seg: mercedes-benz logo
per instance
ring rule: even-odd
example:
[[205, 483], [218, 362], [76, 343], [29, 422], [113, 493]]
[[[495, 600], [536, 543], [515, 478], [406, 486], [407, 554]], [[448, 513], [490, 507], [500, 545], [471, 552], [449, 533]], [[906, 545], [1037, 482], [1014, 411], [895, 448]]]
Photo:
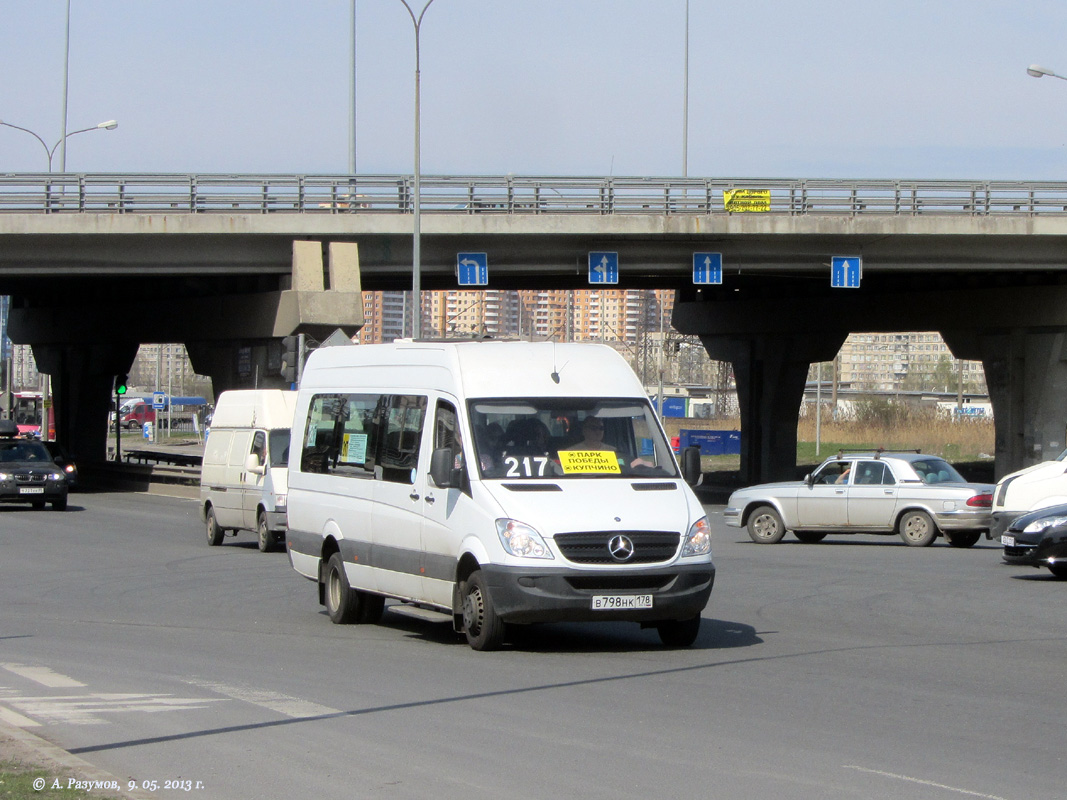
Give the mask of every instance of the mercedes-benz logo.
[[624, 535], [616, 535], [608, 542], [608, 550], [613, 559], [620, 562], [628, 561], [634, 554], [634, 545], [631, 539]]

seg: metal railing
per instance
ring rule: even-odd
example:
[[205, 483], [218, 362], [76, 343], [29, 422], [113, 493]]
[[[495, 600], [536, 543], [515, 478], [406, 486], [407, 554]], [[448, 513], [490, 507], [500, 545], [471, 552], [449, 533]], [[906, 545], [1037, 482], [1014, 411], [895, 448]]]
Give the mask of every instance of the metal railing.
[[[722, 179], [611, 177], [518, 177], [425, 176], [421, 178], [421, 213], [436, 214], [720, 215], [759, 212], [783, 215], [825, 214], [844, 215], [938, 215], [1067, 214], [1067, 182]], [[231, 214], [299, 213], [304, 214], [410, 214], [413, 210], [413, 176], [404, 175], [297, 175], [0, 173], [0, 213]]]

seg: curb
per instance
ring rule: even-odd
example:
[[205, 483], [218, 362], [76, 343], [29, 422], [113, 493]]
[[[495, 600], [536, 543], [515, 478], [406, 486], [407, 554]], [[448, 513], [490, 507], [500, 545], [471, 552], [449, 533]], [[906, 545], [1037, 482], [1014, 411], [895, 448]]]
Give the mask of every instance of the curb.
[[63, 779], [69, 777], [84, 781], [97, 781], [107, 784], [116, 783], [119, 789], [93, 790], [92, 794], [125, 798], [129, 800], [154, 800], [155, 795], [136, 789], [132, 791], [127, 789], [128, 780], [122, 780], [52, 743], [24, 729], [0, 720], [0, 757], [7, 761], [20, 762], [45, 770], [56, 770], [49, 778]]

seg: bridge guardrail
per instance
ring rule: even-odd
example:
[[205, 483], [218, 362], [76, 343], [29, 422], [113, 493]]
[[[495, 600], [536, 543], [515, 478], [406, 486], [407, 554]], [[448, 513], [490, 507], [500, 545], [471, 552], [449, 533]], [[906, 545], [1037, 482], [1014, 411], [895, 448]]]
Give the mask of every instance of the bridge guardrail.
[[[934, 215], [1067, 214], [1067, 182], [727, 179], [618, 177], [422, 176], [420, 181], [421, 213], [444, 214], [722, 215], [758, 212], [787, 215], [823, 214], [844, 215]], [[0, 213], [229, 214], [299, 213], [304, 214], [412, 214], [414, 189], [411, 175], [306, 175], [0, 173]], [[732, 209], [726, 200], [734, 191], [759, 201], [743, 210]]]

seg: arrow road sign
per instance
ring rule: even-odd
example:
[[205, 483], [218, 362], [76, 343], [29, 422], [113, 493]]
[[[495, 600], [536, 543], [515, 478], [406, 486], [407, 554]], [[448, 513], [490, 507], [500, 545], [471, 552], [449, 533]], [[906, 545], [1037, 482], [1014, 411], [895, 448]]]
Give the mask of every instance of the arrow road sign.
[[488, 266], [486, 253], [457, 253], [457, 277], [459, 286], [484, 286], [488, 284]]
[[618, 284], [618, 252], [589, 252], [588, 257], [589, 267], [588, 280], [589, 284]]
[[848, 257], [835, 256], [831, 260], [831, 286], [835, 288], [858, 288], [861, 282], [862, 274], [862, 260], [860, 256]]
[[709, 252], [693, 252], [693, 284], [722, 284], [722, 254]]

